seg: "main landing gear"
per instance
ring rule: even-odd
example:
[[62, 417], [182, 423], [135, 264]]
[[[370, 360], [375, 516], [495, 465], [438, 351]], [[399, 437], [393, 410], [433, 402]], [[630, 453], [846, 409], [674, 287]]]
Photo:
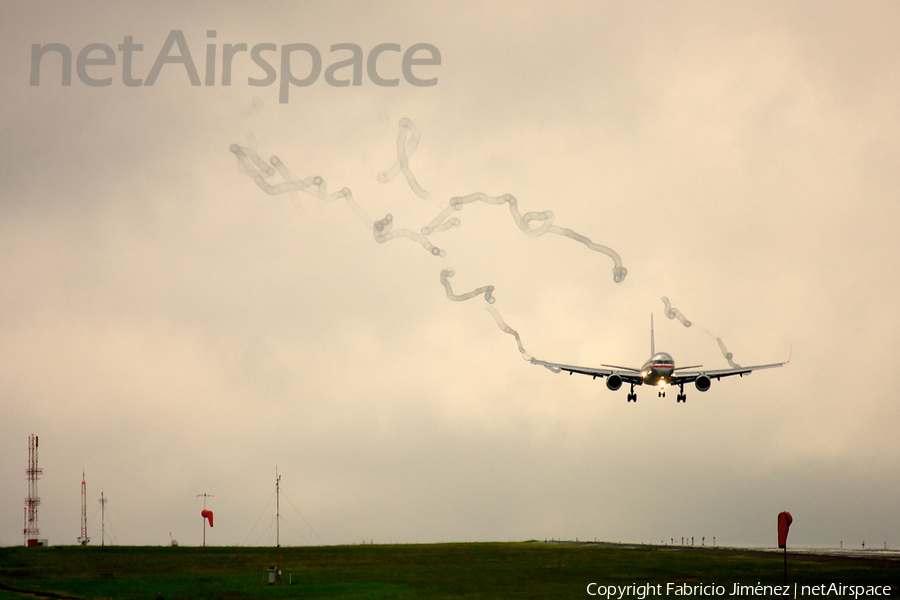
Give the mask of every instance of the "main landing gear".
[[632, 383], [631, 387], [631, 391], [627, 396], [627, 401], [630, 402], [637, 402], [637, 395], [634, 391], [634, 386]]
[[677, 402], [686, 402], [686, 395], [683, 390], [683, 384], [681, 384], [680, 387], [680, 392], [677, 396]]

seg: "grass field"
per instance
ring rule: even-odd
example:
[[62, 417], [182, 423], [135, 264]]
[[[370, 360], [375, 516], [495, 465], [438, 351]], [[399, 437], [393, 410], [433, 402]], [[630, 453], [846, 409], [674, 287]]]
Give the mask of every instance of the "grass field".
[[[522, 542], [518, 543], [465, 543], [422, 545], [372, 545], [281, 548], [282, 586], [267, 585], [267, 568], [275, 565], [275, 549], [238, 547], [92, 547], [64, 546], [41, 548], [8, 547], [0, 549], [0, 595], [4, 598], [163, 598], [170, 600], [194, 598], [239, 599], [304, 597], [341, 598], [589, 598], [586, 585], [661, 583], [664, 597], [667, 583], [717, 584], [726, 586], [726, 597], [734, 584], [782, 584], [783, 560], [781, 553], [719, 549]], [[788, 579], [791, 584], [831, 584], [892, 585], [892, 596], [898, 596], [900, 560], [802, 555], [788, 555]]]

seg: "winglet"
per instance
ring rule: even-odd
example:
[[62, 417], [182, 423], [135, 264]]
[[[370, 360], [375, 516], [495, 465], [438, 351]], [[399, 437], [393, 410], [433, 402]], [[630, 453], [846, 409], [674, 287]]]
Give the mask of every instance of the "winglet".
[[791, 345], [790, 349], [789, 356], [788, 360], [783, 363], [785, 365], [789, 364], [791, 360], [792, 354], [792, 350], [793, 346]]

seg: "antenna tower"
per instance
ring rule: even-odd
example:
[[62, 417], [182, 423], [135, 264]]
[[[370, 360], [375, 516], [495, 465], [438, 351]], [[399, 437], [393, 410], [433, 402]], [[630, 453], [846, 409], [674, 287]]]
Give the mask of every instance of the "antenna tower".
[[42, 471], [38, 466], [38, 437], [31, 433], [29, 438], [28, 465], [26, 472], [28, 483], [28, 497], [25, 501], [25, 525], [23, 531], [27, 546], [37, 546], [38, 542], [37, 539], [39, 534], [38, 521], [38, 507], [40, 503], [40, 499], [38, 495], [38, 487], [37, 483]]
[[101, 508], [101, 546], [105, 546], [105, 506], [107, 502], [102, 491], [101, 492], [101, 497], [99, 501]]
[[87, 534], [86, 503], [86, 486], [84, 470], [81, 485], [81, 535], [78, 539], [78, 543], [84, 546], [90, 541], [90, 539]]

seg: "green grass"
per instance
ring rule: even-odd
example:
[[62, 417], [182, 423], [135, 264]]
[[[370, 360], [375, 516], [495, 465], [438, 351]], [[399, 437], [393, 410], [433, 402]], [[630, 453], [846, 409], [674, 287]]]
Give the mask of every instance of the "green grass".
[[[224, 547], [98, 547], [0, 548], [0, 591], [2, 598], [35, 598], [20, 591], [80, 598], [210, 599], [301, 598], [369, 599], [374, 598], [535, 598], [585, 598], [587, 583], [613, 584], [687, 582], [727, 585], [734, 582], [780, 584], [783, 577], [782, 555], [772, 553], [700, 549], [674, 551], [670, 548], [548, 544], [527, 542], [414, 545], [379, 545], [282, 548], [282, 586], [267, 586], [267, 568], [275, 564], [275, 550], [268, 548]], [[889, 560], [788, 555], [789, 581], [802, 583], [891, 584], [896, 592], [900, 579], [900, 561]]]

